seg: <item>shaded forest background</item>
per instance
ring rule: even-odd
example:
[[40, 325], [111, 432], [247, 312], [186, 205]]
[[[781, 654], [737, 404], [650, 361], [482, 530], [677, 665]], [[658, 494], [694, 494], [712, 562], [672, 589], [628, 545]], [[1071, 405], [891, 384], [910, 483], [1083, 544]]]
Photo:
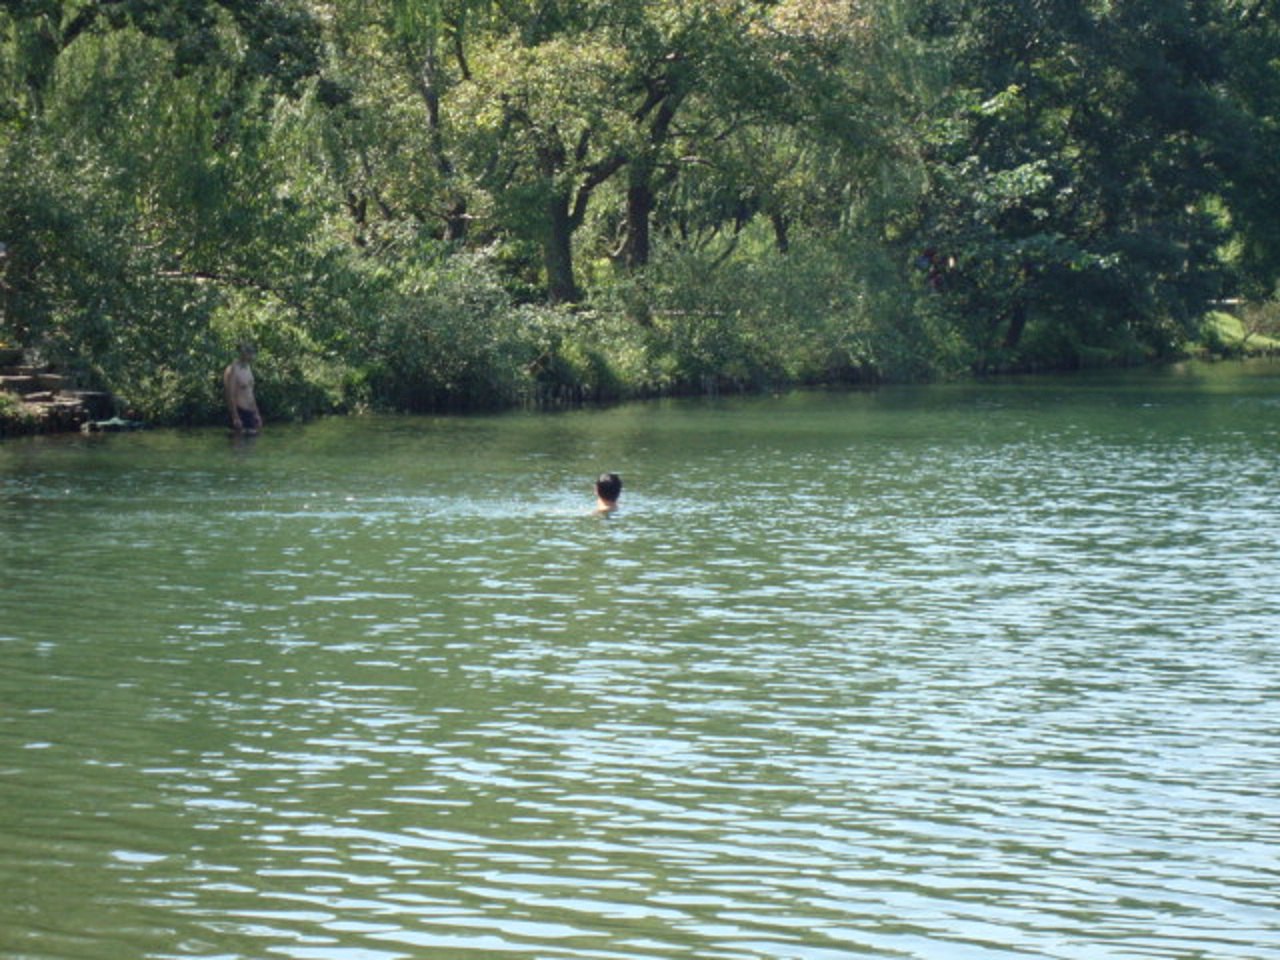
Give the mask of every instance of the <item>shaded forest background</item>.
[[241, 338], [258, 343], [260, 400], [273, 418], [362, 409], [429, 410], [809, 383], [855, 383], [1156, 360], [1214, 338], [1213, 305], [1241, 299], [1254, 319], [1275, 316], [1280, 258], [1280, 1], [1255, 0], [86, 0], [3, 0], [0, 24], [0, 336], [158, 422], [208, 422], [222, 417], [218, 375]]

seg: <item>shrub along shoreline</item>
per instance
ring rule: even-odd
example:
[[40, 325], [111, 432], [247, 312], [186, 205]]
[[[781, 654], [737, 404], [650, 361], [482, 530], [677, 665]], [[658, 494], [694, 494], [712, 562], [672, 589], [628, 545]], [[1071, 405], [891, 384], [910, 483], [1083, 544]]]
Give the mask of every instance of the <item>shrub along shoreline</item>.
[[[1248, 312], [1249, 326], [1223, 313], [1199, 322], [1094, 325], [1086, 312], [1070, 324], [1054, 309], [1029, 306], [1014, 345], [998, 323], [986, 323], [964, 297], [960, 272], [939, 289], [903, 253], [891, 257], [881, 246], [829, 240], [795, 244], [785, 257], [670, 256], [639, 274], [611, 272], [607, 262], [587, 295], [573, 304], [549, 304], [513, 286], [498, 255], [456, 251], [431, 258], [409, 251], [372, 258], [345, 252], [313, 264], [286, 288], [136, 275], [127, 301], [147, 308], [137, 316], [75, 314], [43, 326], [38, 346], [27, 357], [51, 366], [74, 386], [111, 394], [118, 414], [157, 425], [213, 425], [225, 419], [220, 374], [242, 339], [257, 344], [257, 396], [270, 419], [291, 420], [363, 411], [454, 412], [614, 401], [659, 396], [772, 390], [801, 386], [855, 386], [1156, 363], [1196, 354], [1230, 356], [1267, 347], [1268, 320]], [[10, 433], [22, 427], [10, 412]]]
[[[256, 365], [258, 394], [269, 420], [285, 421], [374, 412], [463, 414], [521, 408], [552, 409], [664, 397], [756, 393], [795, 388], [865, 388], [885, 384], [972, 378], [1004, 374], [1058, 373], [1093, 367], [1134, 367], [1188, 359], [1233, 360], [1280, 353], [1280, 340], [1268, 335], [1269, 327], [1251, 324], [1223, 311], [1207, 316], [1203, 338], [1161, 354], [1087, 348], [1053, 362], [982, 369], [946, 366], [944, 355], [905, 354], [889, 364], [878, 363], [868, 341], [858, 342], [834, 329], [830, 320], [798, 324], [779, 317], [768, 331], [743, 325], [742, 318], [649, 309], [641, 319], [630, 313], [527, 306], [469, 317], [486, 335], [441, 345], [429, 330], [398, 328], [393, 319], [378, 325], [390, 348], [378, 360], [304, 349], [304, 342], [286, 326], [257, 327], [261, 348]], [[109, 394], [97, 394], [96, 413], [28, 402], [0, 386], [0, 438], [83, 429], [97, 416], [127, 414], [152, 426], [218, 425], [226, 416], [220, 392], [220, 372], [231, 352], [229, 348], [188, 353], [189, 376], [161, 366], [132, 387], [123, 381]], [[493, 336], [496, 328], [507, 331], [505, 342]]]

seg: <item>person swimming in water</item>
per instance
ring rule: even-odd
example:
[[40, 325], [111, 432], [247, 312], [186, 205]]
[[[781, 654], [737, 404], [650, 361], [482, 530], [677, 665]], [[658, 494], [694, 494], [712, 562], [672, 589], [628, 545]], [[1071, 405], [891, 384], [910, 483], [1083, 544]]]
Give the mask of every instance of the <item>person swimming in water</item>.
[[619, 475], [615, 473], [602, 473], [595, 482], [596, 512], [602, 514], [612, 513], [618, 509], [618, 502], [622, 489], [622, 481]]

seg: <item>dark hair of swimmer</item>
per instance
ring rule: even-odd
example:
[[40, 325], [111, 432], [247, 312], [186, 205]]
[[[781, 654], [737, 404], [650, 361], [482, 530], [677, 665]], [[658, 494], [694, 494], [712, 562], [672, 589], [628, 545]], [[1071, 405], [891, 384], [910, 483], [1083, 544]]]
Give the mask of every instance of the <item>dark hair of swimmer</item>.
[[615, 473], [604, 473], [595, 481], [595, 490], [597, 497], [606, 502], [613, 502], [618, 499], [622, 490], [622, 479]]

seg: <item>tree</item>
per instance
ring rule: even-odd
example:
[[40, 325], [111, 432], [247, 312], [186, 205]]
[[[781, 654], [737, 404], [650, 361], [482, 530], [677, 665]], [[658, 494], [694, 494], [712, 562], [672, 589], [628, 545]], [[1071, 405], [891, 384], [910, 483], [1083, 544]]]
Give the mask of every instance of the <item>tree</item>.
[[1222, 282], [1215, 251], [1223, 235], [1207, 203], [1220, 184], [1212, 158], [1221, 64], [1215, 33], [1200, 3], [1117, 0], [1108, 4], [1053, 0], [1014, 5], [968, 0], [932, 5], [933, 25], [948, 41], [955, 73], [946, 117], [928, 124], [926, 158], [933, 192], [923, 199], [919, 246], [944, 259], [930, 274], [957, 326], [964, 330], [980, 367], [1001, 366], [1025, 359], [1024, 336], [1034, 327], [1062, 361], [1088, 347], [1165, 352], [1189, 332]]
[[98, 2], [56, 5], [34, 1], [9, 7], [3, 24], [8, 106], [1, 148], [8, 176], [0, 190], [0, 229], [15, 252], [8, 276], [15, 290], [8, 316], [25, 345], [152, 410], [188, 416], [219, 345], [211, 321], [228, 297], [246, 291], [283, 301], [296, 300], [302, 280], [298, 254], [309, 232], [296, 206], [280, 202], [271, 142], [272, 106], [298, 90], [315, 61], [306, 11], [288, 4]]
[[1280, 281], [1280, 181], [1277, 177], [1273, 158], [1280, 154], [1280, 5], [1273, 0], [1240, 0], [1222, 3], [1217, 30], [1224, 46], [1223, 63], [1226, 74], [1222, 108], [1216, 117], [1221, 129], [1212, 158], [1227, 178], [1223, 193], [1235, 239], [1233, 261], [1241, 273], [1242, 291], [1254, 300], [1270, 295]]

